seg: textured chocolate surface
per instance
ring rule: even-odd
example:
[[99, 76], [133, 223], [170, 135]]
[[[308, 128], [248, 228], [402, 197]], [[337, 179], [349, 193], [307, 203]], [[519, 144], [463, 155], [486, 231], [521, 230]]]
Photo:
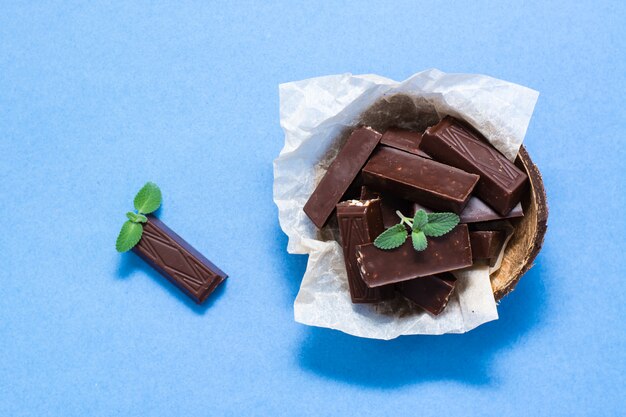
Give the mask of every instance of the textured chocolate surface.
[[154, 268], [184, 292], [197, 303], [201, 304], [217, 287], [228, 276], [191, 246], [156, 217], [148, 215], [148, 222], [143, 225], [144, 229], [140, 241], [132, 250]]
[[459, 215], [469, 200], [472, 191], [479, 180], [478, 176], [438, 162], [391, 148], [383, 146], [378, 148], [362, 170], [364, 184], [378, 191], [393, 194], [399, 197], [419, 203], [439, 211], [453, 211]]
[[436, 125], [428, 128], [424, 134], [420, 147], [438, 161], [454, 166], [468, 172], [480, 175], [480, 180], [474, 193], [501, 215], [506, 215], [520, 200], [528, 184], [528, 176], [494, 148], [475, 130], [466, 124], [452, 117], [448, 116]]
[[[472, 223], [489, 221], [521, 217], [524, 215], [521, 203], [519, 203], [505, 216], [500, 215], [492, 209], [485, 203], [477, 197], [472, 196], [459, 216], [461, 223]], [[422, 209], [428, 212], [432, 212], [432, 210], [418, 203], [414, 203], [410, 213], [414, 214], [417, 210]]]
[[422, 137], [422, 133], [401, 129], [393, 128], [386, 131], [383, 135], [380, 143], [384, 145], [427, 158], [431, 157], [422, 150], [419, 147]]
[[413, 248], [410, 238], [401, 247], [391, 250], [383, 250], [376, 248], [373, 244], [357, 245], [357, 260], [362, 278], [370, 288], [388, 284], [401, 282], [416, 278], [459, 269], [472, 265], [472, 256], [467, 225], [460, 225], [442, 237], [428, 238], [428, 246], [426, 250], [419, 252]]
[[347, 273], [352, 303], [372, 303], [387, 299], [394, 298], [394, 286], [385, 286], [377, 288], [369, 288], [364, 282], [360, 274], [356, 257], [356, 246], [362, 244], [373, 242], [376, 237], [384, 231], [381, 210], [381, 203], [380, 199], [342, 202], [337, 205], [337, 217], [340, 233], [342, 246]]
[[440, 274], [423, 277], [418, 278], [396, 284], [396, 287], [399, 293], [433, 315], [438, 315], [445, 309], [454, 290], [456, 283], [456, 279], [453, 274], [449, 273]]
[[411, 215], [415, 214], [411, 212], [413, 203], [407, 200], [402, 199], [390, 194], [384, 194], [373, 190], [366, 186], [362, 186], [360, 196], [360, 200], [373, 199], [377, 198], [381, 200], [381, 208], [384, 226], [387, 228], [399, 223], [400, 219], [396, 212], [399, 211], [405, 215]]
[[307, 215], [318, 228], [322, 228], [327, 222], [334, 210], [336, 205], [346, 193], [380, 140], [382, 135], [370, 128], [363, 127], [357, 129], [351, 134], [338, 154], [329, 167], [326, 173], [304, 206], [304, 211]]

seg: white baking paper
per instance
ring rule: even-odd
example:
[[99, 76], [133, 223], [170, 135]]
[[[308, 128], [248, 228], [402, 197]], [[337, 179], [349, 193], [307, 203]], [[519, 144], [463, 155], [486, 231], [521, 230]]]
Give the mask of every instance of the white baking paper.
[[455, 273], [458, 279], [457, 288], [444, 312], [436, 317], [422, 311], [401, 297], [375, 305], [353, 304], [350, 299], [346, 273], [340, 246], [336, 240], [338, 233], [332, 224], [319, 231], [301, 210], [350, 131], [357, 125], [366, 124], [382, 131], [391, 125], [422, 130], [447, 114], [463, 118], [484, 134], [493, 145], [511, 160], [515, 158], [523, 139], [539, 93], [523, 86], [482, 75], [468, 74], [448, 74], [432, 69], [415, 74], [401, 83], [375, 75], [360, 75], [344, 74], [314, 78], [280, 85], [280, 121], [285, 133], [285, 145], [274, 164], [274, 200], [277, 205], [280, 225], [289, 238], [287, 249], [290, 254], [309, 254], [307, 268], [294, 304], [295, 320], [304, 324], [335, 329], [360, 337], [391, 339], [401, 335], [462, 333], [499, 317], [490, 284], [488, 267], [474, 267]]

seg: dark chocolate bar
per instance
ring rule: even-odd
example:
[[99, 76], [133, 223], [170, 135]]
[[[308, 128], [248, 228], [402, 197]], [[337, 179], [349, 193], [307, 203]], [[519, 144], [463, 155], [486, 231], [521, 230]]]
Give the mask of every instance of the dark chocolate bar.
[[472, 257], [474, 261], [488, 261], [491, 266], [495, 265], [498, 256], [504, 242], [505, 236], [504, 231], [470, 231], [470, 240], [472, 251]]
[[423, 251], [418, 252], [414, 249], [410, 238], [399, 248], [388, 250], [382, 250], [377, 248], [372, 244], [357, 245], [357, 260], [362, 278], [369, 287], [373, 288], [383, 285], [401, 282], [417, 278], [467, 267], [472, 265], [472, 256], [467, 225], [456, 226], [450, 233], [440, 237], [433, 237], [428, 239], [428, 247]]
[[196, 302], [200, 304], [215, 290], [220, 283], [226, 279], [227, 275], [191, 246], [156, 217], [148, 215], [148, 222], [143, 225], [143, 234], [138, 244], [131, 250], [143, 259]]
[[[493, 231], [501, 233], [501, 238], [502, 242], [493, 256], [488, 259], [489, 266], [494, 266], [502, 249], [502, 247], [509, 237], [514, 233], [515, 229], [509, 220], [497, 220], [495, 221], [480, 222], [469, 224], [468, 225], [470, 233], [483, 232], [493, 232]], [[474, 247], [471, 248], [474, 252]]]
[[381, 208], [384, 227], [388, 228], [400, 222], [400, 218], [396, 213], [396, 211], [400, 211], [404, 215], [412, 215], [415, 213], [411, 213], [413, 203], [390, 194], [383, 194], [377, 191], [372, 190], [366, 186], [362, 186], [360, 197], [361, 200], [373, 199], [377, 198], [381, 200]]
[[428, 128], [424, 134], [420, 147], [438, 161], [454, 166], [463, 170], [480, 176], [480, 180], [474, 193], [504, 217], [520, 200], [528, 184], [528, 176], [488, 143], [482, 135], [466, 124], [452, 117], [448, 116], [436, 125]]
[[360, 274], [356, 258], [356, 246], [362, 244], [373, 242], [376, 237], [384, 231], [381, 210], [381, 201], [377, 199], [362, 201], [354, 200], [338, 203], [337, 208], [337, 217], [351, 296], [353, 303], [372, 303], [387, 299], [393, 298], [394, 294], [393, 286], [382, 287], [371, 289], [365, 284]]
[[383, 135], [380, 142], [381, 144], [420, 156], [430, 158], [430, 156], [422, 150], [419, 147], [422, 137], [422, 133], [401, 129], [392, 128], [387, 130]]
[[445, 272], [440, 274], [417, 278], [396, 284], [396, 287], [399, 293], [433, 315], [438, 315], [444, 310], [448, 303], [450, 297], [454, 290], [456, 283], [456, 278], [453, 274]]
[[[523, 210], [520, 202], [505, 216], [502, 216], [497, 213], [481, 200], [478, 197], [472, 196], [459, 216], [461, 223], [472, 223], [513, 218], [519, 217], [523, 217]], [[422, 209], [428, 212], [432, 212], [429, 208], [425, 207], [418, 203], [413, 203], [411, 214], [414, 214], [417, 210]]]
[[322, 228], [326, 224], [336, 205], [346, 193], [380, 140], [383, 135], [367, 127], [357, 128], [351, 135], [329, 167], [326, 173], [304, 206], [304, 211], [307, 215], [318, 228]]
[[478, 176], [438, 162], [391, 148], [383, 146], [378, 148], [362, 170], [364, 184], [370, 186], [377, 191], [388, 192], [402, 198], [416, 202], [440, 211], [452, 211], [458, 214], [462, 211], [469, 199], [472, 191], [479, 180]]
[[510, 221], [506, 220], [496, 220], [492, 221], [480, 222], [473, 223], [468, 225], [470, 231], [500, 231], [504, 232], [506, 238], [514, 233], [514, 228]]

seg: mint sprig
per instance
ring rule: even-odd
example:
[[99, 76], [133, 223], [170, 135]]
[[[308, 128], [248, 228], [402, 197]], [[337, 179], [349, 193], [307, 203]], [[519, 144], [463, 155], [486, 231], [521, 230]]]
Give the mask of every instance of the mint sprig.
[[375, 246], [378, 248], [387, 250], [396, 248], [402, 245], [406, 239], [408, 235], [407, 231], [403, 224], [398, 224], [386, 230], [377, 237], [374, 242]]
[[149, 221], [145, 215], [155, 211], [161, 206], [162, 195], [158, 186], [151, 182], [147, 182], [135, 196], [134, 202], [135, 212], [127, 212], [125, 216], [129, 219], [124, 223], [116, 241], [116, 250], [119, 252], [125, 252], [131, 249], [140, 241], [143, 231], [142, 223]]
[[453, 213], [427, 213], [421, 209], [417, 211], [412, 219], [403, 215], [399, 210], [395, 212], [401, 218], [401, 222], [389, 228], [379, 235], [374, 241], [375, 247], [384, 250], [394, 249], [402, 245], [408, 237], [407, 226], [411, 229], [411, 238], [413, 246], [416, 251], [423, 251], [428, 247], [427, 237], [439, 237], [446, 234], [456, 227], [460, 220], [459, 216]]

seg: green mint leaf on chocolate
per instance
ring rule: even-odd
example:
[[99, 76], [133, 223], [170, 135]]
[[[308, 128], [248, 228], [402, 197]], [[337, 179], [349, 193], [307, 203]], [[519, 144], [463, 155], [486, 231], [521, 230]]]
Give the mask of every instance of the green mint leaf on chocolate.
[[421, 231], [423, 228], [428, 222], [428, 216], [426, 212], [422, 209], [418, 210], [417, 210], [414, 216], [413, 221], [412, 230], [415, 231]]
[[147, 217], [142, 214], [135, 213], [133, 212], [127, 212], [126, 215], [129, 220], [134, 223], [146, 223], [147, 221]]
[[385, 250], [393, 249], [398, 247], [402, 245], [406, 240], [408, 236], [408, 233], [404, 225], [400, 223], [386, 230], [377, 237], [374, 242], [375, 247]]
[[426, 236], [423, 231], [413, 231], [411, 235], [413, 246], [416, 251], [422, 251], [426, 249], [427, 247], [427, 241]]
[[135, 223], [129, 220], [124, 223], [116, 241], [116, 250], [119, 252], [125, 252], [131, 249], [138, 243], [141, 238], [143, 230], [143, 226], [139, 223]]
[[399, 210], [395, 212], [401, 219], [400, 223], [386, 230], [377, 237], [374, 242], [375, 247], [385, 250], [397, 248], [405, 242], [408, 237], [406, 226], [411, 227], [411, 238], [413, 246], [416, 251], [423, 251], [428, 247], [427, 237], [439, 237], [446, 234], [456, 227], [460, 220], [459, 216], [453, 213], [427, 213], [421, 209], [415, 213], [413, 219], [404, 216]]
[[459, 216], [453, 213], [449, 213], [429, 213], [427, 216], [429, 221], [421, 229], [427, 237], [439, 237], [445, 235], [457, 226], [460, 220]]
[[134, 200], [134, 206], [139, 214], [147, 214], [151, 213], [155, 211], [160, 207], [162, 198], [161, 191], [157, 185], [151, 182], [147, 182], [141, 189], [137, 194]]

